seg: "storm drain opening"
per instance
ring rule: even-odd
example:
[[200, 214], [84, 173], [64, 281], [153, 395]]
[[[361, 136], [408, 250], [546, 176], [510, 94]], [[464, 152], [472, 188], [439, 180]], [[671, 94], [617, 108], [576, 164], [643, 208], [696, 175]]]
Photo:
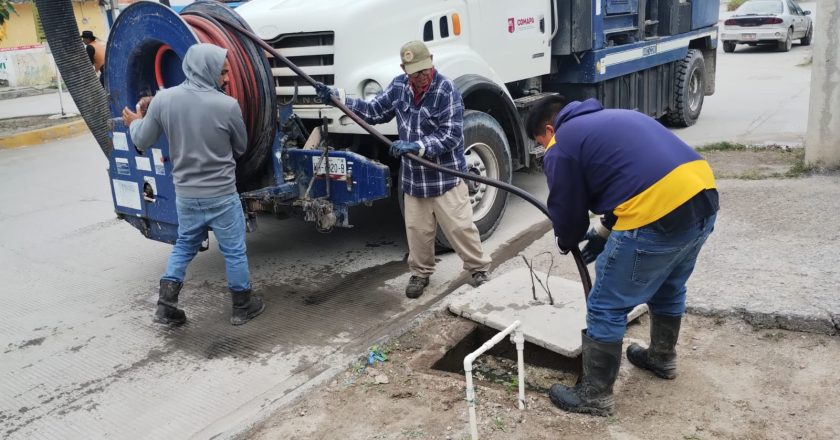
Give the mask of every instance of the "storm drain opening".
[[[567, 357], [526, 341], [524, 353], [526, 391], [544, 393], [555, 383], [574, 384], [581, 371], [581, 360], [580, 356], [573, 358]], [[473, 364], [473, 376], [477, 383], [483, 386], [503, 387], [514, 393], [518, 388], [517, 359], [516, 346], [508, 339], [500, 342], [476, 359]], [[478, 323], [475, 328], [458, 341], [430, 366], [431, 370], [457, 374], [463, 379], [465, 372], [463, 366], [464, 358], [498, 333], [500, 331]]]

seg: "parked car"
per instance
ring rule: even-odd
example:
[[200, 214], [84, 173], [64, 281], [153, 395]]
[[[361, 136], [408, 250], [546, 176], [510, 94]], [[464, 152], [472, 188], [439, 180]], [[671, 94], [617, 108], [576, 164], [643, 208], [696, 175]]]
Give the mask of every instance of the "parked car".
[[751, 46], [762, 44], [775, 44], [779, 51], [787, 52], [791, 49], [793, 40], [799, 40], [801, 45], [805, 46], [810, 45], [813, 33], [813, 24], [810, 15], [812, 11], [803, 11], [794, 0], [750, 0], [741, 5], [730, 18], [725, 21], [721, 35], [724, 51], [729, 53], [734, 52], [737, 44], [747, 44]]

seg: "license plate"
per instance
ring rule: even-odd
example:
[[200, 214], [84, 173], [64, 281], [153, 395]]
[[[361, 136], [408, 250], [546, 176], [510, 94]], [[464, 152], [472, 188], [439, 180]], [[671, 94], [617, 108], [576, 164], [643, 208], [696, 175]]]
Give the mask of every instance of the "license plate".
[[745, 33], [747, 34], [742, 34], [742, 39], [745, 40], [756, 40], [756, 34], [754, 33]]
[[[327, 159], [323, 159], [322, 156], [313, 156], [312, 161], [313, 172], [317, 177], [326, 174], [327, 162], [329, 166], [329, 174], [331, 178], [336, 179], [346, 178], [347, 172], [347, 163], [345, 158], [337, 157], [331, 157]], [[320, 161], [320, 169], [318, 167]]]

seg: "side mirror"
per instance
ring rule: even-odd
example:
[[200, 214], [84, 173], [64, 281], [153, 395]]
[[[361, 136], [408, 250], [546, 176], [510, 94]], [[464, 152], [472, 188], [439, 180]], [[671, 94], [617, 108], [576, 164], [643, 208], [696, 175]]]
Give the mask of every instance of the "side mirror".
[[803, 14], [806, 16], [813, 14], [811, 13], [813, 12], [809, 10], [805, 10], [804, 12], [803, 10]]

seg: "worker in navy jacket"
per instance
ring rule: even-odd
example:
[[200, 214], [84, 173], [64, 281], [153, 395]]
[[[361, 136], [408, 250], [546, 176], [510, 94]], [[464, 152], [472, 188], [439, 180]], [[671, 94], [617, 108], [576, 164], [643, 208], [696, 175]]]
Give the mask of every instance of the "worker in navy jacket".
[[[654, 119], [634, 111], [603, 108], [597, 100], [567, 102], [557, 95], [545, 98], [537, 104], [526, 122], [529, 136], [545, 147], [544, 165], [549, 191], [547, 203], [558, 245], [563, 252], [587, 241], [582, 253], [587, 263], [595, 261], [596, 278], [587, 302], [587, 328], [582, 334], [583, 373], [580, 382], [572, 388], [556, 383], [549, 392], [552, 402], [563, 410], [601, 415], [611, 415], [614, 403], [612, 390], [619, 368], [627, 315], [637, 305], [647, 303], [651, 316], [651, 341], [648, 349], [632, 344], [627, 351], [628, 360], [635, 366], [649, 370], [661, 378], [672, 379], [676, 376], [676, 343], [685, 306], [686, 282], [693, 270], [700, 250], [713, 229], [719, 204], [715, 181], [709, 164], [697, 153]], [[589, 211], [603, 216], [590, 230]]]

